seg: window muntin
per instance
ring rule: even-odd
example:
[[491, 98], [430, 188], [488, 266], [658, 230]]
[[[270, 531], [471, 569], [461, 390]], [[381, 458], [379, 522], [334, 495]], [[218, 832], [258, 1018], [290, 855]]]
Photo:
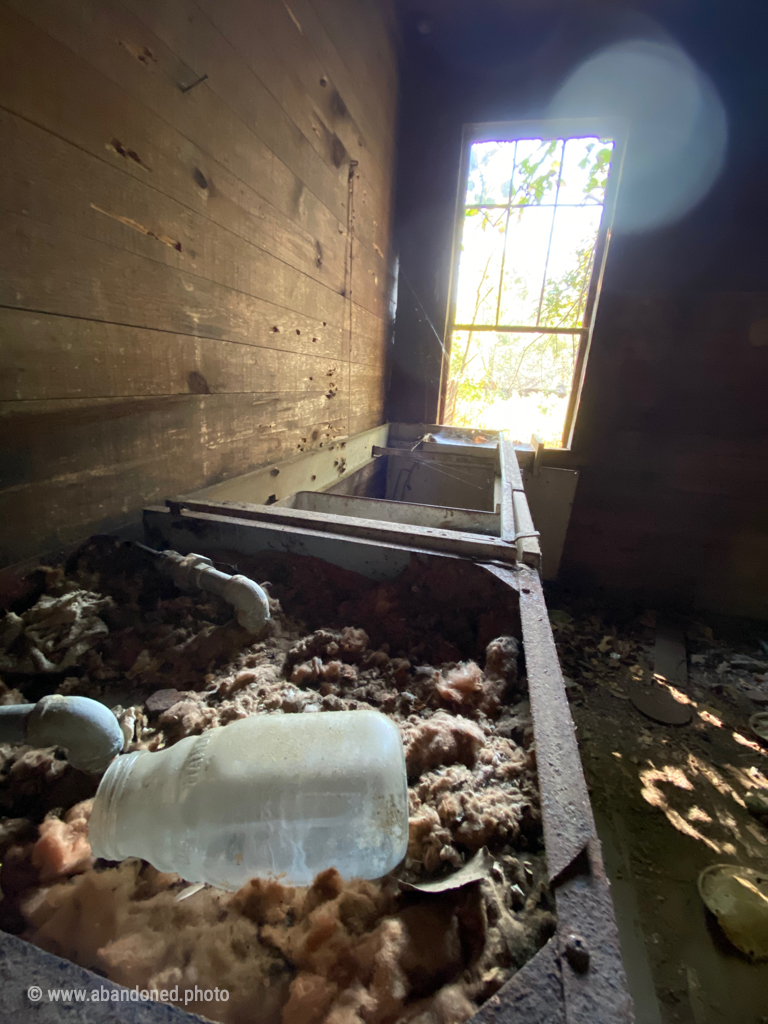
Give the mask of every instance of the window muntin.
[[568, 431], [568, 415], [573, 406], [571, 392], [588, 332], [592, 276], [604, 226], [607, 180], [614, 151], [614, 142], [596, 134], [560, 134], [556, 137], [517, 138], [501, 141], [480, 141], [470, 144], [460, 215], [460, 252], [452, 320], [451, 347], [443, 420], [458, 425], [514, 430], [512, 423], [530, 422], [532, 428], [520, 440], [527, 440], [531, 432], [542, 433], [547, 443], [559, 447]]

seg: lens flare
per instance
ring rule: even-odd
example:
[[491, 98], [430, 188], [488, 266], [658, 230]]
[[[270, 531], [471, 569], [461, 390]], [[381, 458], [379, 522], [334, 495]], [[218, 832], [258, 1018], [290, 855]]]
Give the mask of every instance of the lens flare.
[[601, 117], [625, 125], [626, 148], [613, 227], [624, 232], [645, 231], [673, 223], [695, 206], [709, 191], [722, 168], [727, 148], [727, 120], [724, 107], [712, 83], [679, 48], [669, 43], [640, 39], [609, 46], [588, 58], [570, 76], [553, 99], [549, 114], [555, 118], [578, 118]]

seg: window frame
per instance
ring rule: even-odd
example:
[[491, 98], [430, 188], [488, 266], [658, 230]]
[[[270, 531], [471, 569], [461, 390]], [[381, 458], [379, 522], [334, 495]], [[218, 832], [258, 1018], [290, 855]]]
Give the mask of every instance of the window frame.
[[[463, 126], [455, 210], [448, 307], [446, 314], [440, 378], [437, 423], [443, 423], [450, 370], [450, 360], [455, 320], [460, 259], [471, 145], [484, 142], [512, 142], [522, 139], [538, 139], [545, 140], [592, 136], [612, 139], [615, 145], [607, 178], [602, 218], [595, 245], [594, 258], [584, 311], [584, 327], [577, 329], [580, 336], [574, 367], [560, 450], [570, 450], [580, 401], [615, 213], [616, 201], [626, 145], [626, 127], [620, 120], [600, 118], [569, 118], [521, 121], [472, 123]], [[521, 333], [536, 333], [534, 329], [524, 328]], [[574, 329], [563, 333], [577, 333]]]

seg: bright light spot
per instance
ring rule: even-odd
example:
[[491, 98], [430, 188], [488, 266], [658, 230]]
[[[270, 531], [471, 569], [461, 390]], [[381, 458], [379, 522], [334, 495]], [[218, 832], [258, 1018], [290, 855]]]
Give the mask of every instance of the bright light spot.
[[687, 822], [678, 812], [669, 807], [664, 807], [664, 813], [671, 824], [681, 832], [692, 838], [703, 842], [715, 852], [719, 854], [725, 851], [723, 847], [715, 841], [704, 835]]
[[656, 789], [657, 784], [662, 783], [672, 784], [678, 788], [691, 791], [694, 787], [683, 771], [675, 766], [669, 765], [661, 769], [651, 768], [640, 773], [640, 778], [644, 787], [642, 794], [648, 802], [660, 806], [659, 798], [666, 805], [666, 797]]
[[764, 830], [762, 830], [755, 824], [750, 822], [745, 825], [747, 829], [753, 837], [757, 839], [763, 846], [768, 845], [768, 838], [766, 838]]
[[716, 808], [715, 811], [719, 823], [734, 833], [737, 837], [741, 835], [735, 818], [728, 812], [720, 808]]
[[674, 808], [670, 807], [666, 795], [657, 787], [662, 783], [670, 783], [683, 790], [693, 790], [693, 786], [687, 778], [682, 770], [674, 766], [669, 765], [661, 769], [651, 768], [640, 773], [640, 778], [643, 785], [641, 795], [652, 805], [662, 810], [669, 821], [678, 831], [692, 838], [703, 842], [717, 854], [724, 852], [724, 848], [720, 844], [701, 833]]
[[765, 750], [759, 744], [747, 738], [738, 732], [734, 731], [732, 734], [733, 739], [740, 744], [751, 749], [756, 752], [765, 755]]
[[621, 753], [617, 751], [613, 751], [612, 753], [614, 757], [615, 757], [619, 759], [623, 758]]
[[708, 724], [719, 728], [723, 727], [723, 721], [707, 710], [700, 710], [698, 713], [701, 719]]
[[682, 704], [686, 704], [696, 706], [695, 702], [690, 699], [687, 695], [670, 684], [666, 682], [666, 687], [675, 700]]
[[625, 231], [644, 231], [677, 221], [707, 194], [721, 170], [727, 147], [727, 117], [714, 87], [679, 47], [639, 38], [610, 46], [585, 61], [569, 78], [551, 103], [550, 117], [600, 116], [619, 119], [627, 124], [628, 138], [614, 228]]
[[746, 889], [761, 902], [766, 904], [766, 909], [768, 909], [768, 896], [760, 890], [748, 879], [741, 876], [735, 876], [735, 880]]
[[688, 761], [689, 769], [693, 774], [702, 774], [710, 784], [722, 795], [733, 795], [732, 787], [723, 779], [719, 775], [711, 766], [694, 755], [689, 753]]
[[689, 810], [687, 814], [688, 821], [698, 821], [706, 823], [712, 823], [713, 819], [709, 814], [697, 806], [693, 806]]

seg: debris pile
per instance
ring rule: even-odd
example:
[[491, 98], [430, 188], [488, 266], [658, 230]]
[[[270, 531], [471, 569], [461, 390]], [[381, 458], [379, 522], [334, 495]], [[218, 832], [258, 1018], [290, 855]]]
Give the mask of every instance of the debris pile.
[[662, 918], [662, 879], [667, 878], [670, 892], [680, 893], [698, 884], [699, 894], [730, 942], [753, 959], [768, 959], [768, 728], [768, 647], [761, 624], [734, 620], [719, 620], [717, 630], [693, 617], [662, 618], [651, 611], [623, 619], [614, 608], [610, 617], [587, 611], [556, 609], [550, 615], [595, 811], [611, 824], [629, 860], [621, 869], [637, 879], [638, 899], [649, 918], [647, 934], [664, 935], [668, 946], [658, 945], [658, 974], [677, 969], [677, 948], [691, 946], [694, 940]]
[[1, 663], [12, 673], [1, 700], [17, 701], [50, 670], [31, 653], [37, 649], [57, 671], [49, 677], [50, 691], [79, 693], [105, 701], [120, 719], [128, 750], [157, 750], [198, 732], [255, 714], [306, 714], [372, 708], [390, 715], [403, 733], [409, 782], [410, 833], [407, 857], [400, 869], [379, 882], [343, 882], [334, 871], [325, 872], [306, 890], [256, 878], [237, 893], [189, 888], [189, 882], [134, 859], [115, 864], [92, 861], [86, 827], [96, 782], [71, 768], [58, 752], [0, 747], [0, 806], [7, 816], [0, 824], [0, 925], [40, 946], [124, 984], [149, 989], [228, 988], [231, 1000], [185, 1007], [233, 1024], [252, 1020], [255, 1005], [264, 1024], [401, 1024], [460, 1024], [548, 940], [555, 924], [546, 880], [530, 713], [514, 633], [520, 631], [513, 597], [460, 565], [454, 574], [415, 562], [397, 581], [379, 584], [307, 559], [269, 556], [237, 568], [257, 580], [270, 579], [272, 618], [267, 636], [257, 642], [231, 619], [232, 609], [215, 597], [180, 595], [171, 582], [109, 541], [86, 546], [64, 569], [48, 570], [45, 592], [33, 606], [0, 623]]

